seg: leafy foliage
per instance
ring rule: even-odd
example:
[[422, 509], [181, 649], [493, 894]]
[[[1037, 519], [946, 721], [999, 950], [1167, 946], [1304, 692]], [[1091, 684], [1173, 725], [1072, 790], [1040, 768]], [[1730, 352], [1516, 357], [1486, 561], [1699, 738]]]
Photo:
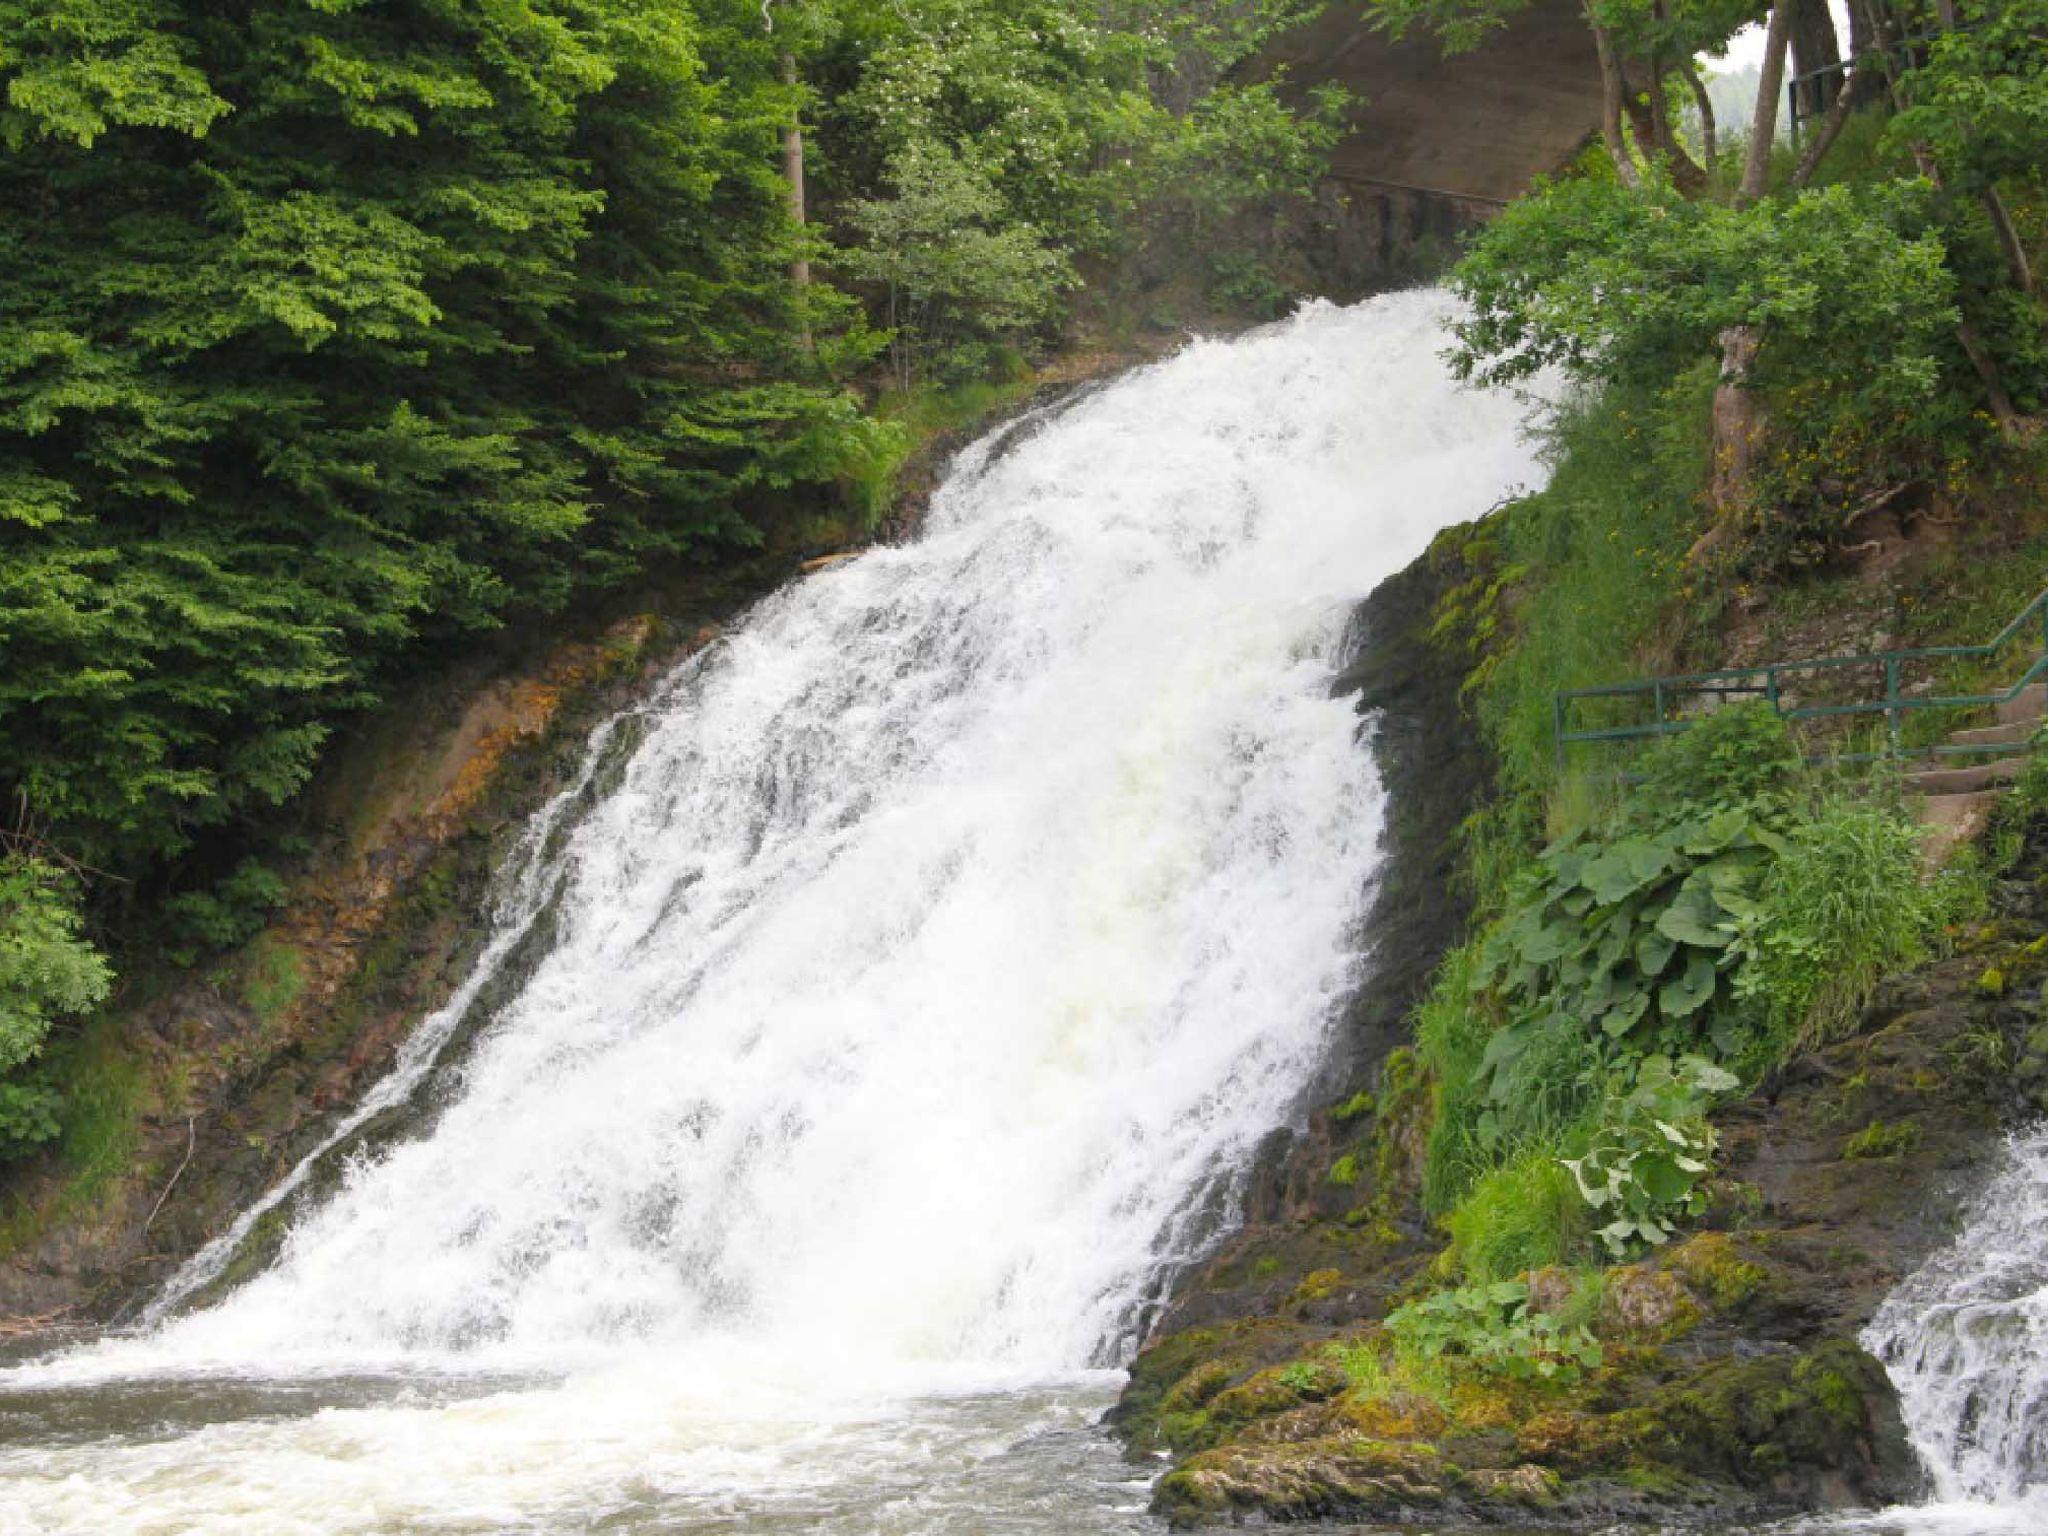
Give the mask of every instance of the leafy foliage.
[[107, 996], [112, 978], [105, 960], [83, 939], [71, 881], [44, 863], [17, 856], [0, 859], [0, 1159], [12, 1157], [57, 1135], [59, 1094], [33, 1070], [55, 1022], [95, 1006]]
[[[364, 703], [412, 647], [501, 623], [509, 611], [550, 608], [663, 552], [714, 552], [758, 537], [744, 510], [792, 485], [829, 481], [874, 430], [802, 348], [785, 263], [794, 241], [771, 151], [784, 88], [766, 68], [709, 78], [705, 59], [728, 45], [715, 14], [632, 0], [491, 10], [411, 0], [381, 7], [260, 4], [230, 20], [177, 0], [134, 9], [0, 10], [9, 141], [0, 340], [0, 775], [79, 857], [115, 869], [181, 851], [199, 830], [288, 797], [304, 780], [337, 711]], [[809, 320], [829, 353], [837, 310], [820, 296]]]
[[1742, 324], [1766, 328], [1757, 368], [1757, 387], [1780, 390], [1825, 384], [1822, 403], [1848, 412], [1930, 411], [1946, 360], [1945, 337], [1955, 318], [1955, 286], [1940, 238], [1928, 228], [1927, 189], [1916, 185], [1832, 186], [1743, 208], [1690, 200], [1661, 182], [1639, 192], [1605, 176], [1561, 180], [1512, 205], [1482, 233], [1454, 274], [1454, 285], [1473, 307], [1458, 327], [1454, 364], [1462, 375], [1489, 383], [1515, 382], [1549, 366], [1597, 378], [1668, 379], [1712, 352], [1722, 331]]
[[1502, 994], [1515, 1021], [1492, 1039], [1483, 1065], [1495, 1079], [1494, 1103], [1511, 1102], [1514, 1059], [1559, 1020], [1593, 1035], [1615, 1054], [1689, 1049], [1705, 1036], [1725, 1051], [1735, 1044], [1719, 1028], [1744, 952], [1735, 939], [1757, 907], [1760, 876], [1786, 843], [1760, 814], [1732, 808], [1605, 840], [1579, 832], [1542, 853], [1511, 916], [1490, 936], [1479, 980]]
[[1903, 84], [1910, 104], [1889, 123], [1887, 133], [1896, 144], [1925, 143], [1950, 177], [1972, 191], [1995, 184], [2000, 178], [2038, 173], [2048, 162], [2048, 4], [2041, 0], [1956, 0], [1956, 27], [1941, 31], [1926, 48], [1925, 58], [1907, 71]]
[[1651, 1056], [1634, 1065], [1633, 1084], [1603, 1109], [1600, 1129], [1586, 1153], [1564, 1161], [1585, 1201], [1608, 1220], [1596, 1233], [1612, 1256], [1625, 1259], [1642, 1246], [1661, 1244], [1672, 1236], [1679, 1221], [1699, 1214], [1707, 1204], [1703, 1183], [1711, 1168], [1718, 1140], [1704, 1113], [1711, 1096], [1738, 1087], [1738, 1078], [1702, 1058]]
[[1531, 1310], [1527, 1283], [1509, 1280], [1442, 1291], [1394, 1310], [1386, 1320], [1400, 1353], [1429, 1360], [1446, 1357], [1464, 1360], [1480, 1370], [1518, 1379], [1539, 1379], [1569, 1382], [1602, 1363], [1602, 1349], [1583, 1326], [1570, 1324], [1549, 1313]]

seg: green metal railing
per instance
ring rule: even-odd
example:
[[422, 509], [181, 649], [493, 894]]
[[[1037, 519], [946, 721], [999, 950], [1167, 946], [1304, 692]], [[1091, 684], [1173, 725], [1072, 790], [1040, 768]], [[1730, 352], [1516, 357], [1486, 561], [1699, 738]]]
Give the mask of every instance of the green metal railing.
[[[1887, 751], [1838, 754], [1830, 759], [1839, 762], [1869, 761], [1902, 753], [1902, 721], [1910, 711], [1994, 706], [2011, 701], [2030, 685], [2048, 675], [2048, 590], [2042, 591], [1990, 641], [1982, 645], [1933, 647], [1849, 655], [1647, 679], [1616, 685], [1568, 690], [1554, 695], [1554, 726], [1558, 766], [1564, 769], [1569, 747], [1576, 743], [1625, 741], [1665, 736], [1688, 729], [1695, 720], [1670, 715], [1674, 706], [1701, 695], [1764, 697], [1787, 720], [1805, 720], [1882, 714], [1887, 722]], [[2039, 648], [2016, 683], [2003, 691], [1945, 696], [1904, 691], [1901, 684], [1902, 669], [1913, 663], [1993, 657], [2026, 632], [2030, 624], [2039, 628]], [[1784, 680], [1795, 675], [1829, 673], [1852, 668], [1882, 669], [1884, 695], [1848, 703], [1786, 704]], [[1572, 716], [1578, 700], [1648, 700], [1653, 716], [1645, 723], [1574, 729]], [[2007, 755], [2029, 751], [2031, 742], [1944, 744], [1915, 749], [1931, 755]]]

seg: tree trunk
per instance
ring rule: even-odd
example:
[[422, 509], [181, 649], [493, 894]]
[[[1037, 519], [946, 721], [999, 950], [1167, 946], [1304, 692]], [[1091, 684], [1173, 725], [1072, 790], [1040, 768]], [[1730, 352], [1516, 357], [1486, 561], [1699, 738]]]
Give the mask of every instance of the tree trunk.
[[[1650, 82], [1647, 92], [1647, 143], [1653, 146], [1654, 157], [1662, 159], [1678, 191], [1689, 197], [1696, 196], [1706, 185], [1706, 174], [1686, 151], [1673, 130], [1664, 86], [1666, 73], [1661, 56], [1653, 53], [1647, 64]], [[1642, 136], [1645, 124], [1638, 117], [1637, 133]]]
[[[1720, 335], [1721, 368], [1712, 406], [1713, 466], [1709, 495], [1716, 525], [1704, 543], [1724, 539], [1735, 518], [1750, 508], [1756, 455], [1764, 425], [1762, 407], [1750, 386], [1764, 331], [1758, 325], [1744, 324], [1727, 327]], [[1780, 0], [1771, 14], [1738, 206], [1754, 205], [1766, 192], [1794, 0]]]
[[1761, 327], [1747, 324], [1729, 327], [1720, 334], [1721, 368], [1712, 408], [1713, 458], [1710, 498], [1718, 526], [1727, 524], [1748, 509], [1756, 458], [1764, 423], [1760, 405], [1750, 385], [1763, 336]]
[[1872, 0], [1849, 0], [1850, 36], [1849, 56], [1858, 66], [1847, 86], [1857, 107], [1877, 99], [1884, 89], [1885, 70], [1877, 66], [1877, 53], [1884, 45], [1884, 30], [1874, 11]]
[[1963, 319], [1956, 325], [1956, 335], [1986, 391], [1987, 402], [2004, 438], [2010, 442], [2020, 442], [2032, 436], [2037, 426], [2016, 409], [2004, 385], [2001, 372], [1973, 323]]
[[1980, 196], [2006, 260], [2012, 281], [2021, 291], [2030, 295], [2035, 291], [2034, 280], [2026, 250], [1997, 187], [1987, 187]]
[[1628, 150], [1622, 127], [1622, 114], [1626, 91], [1610, 35], [1606, 29], [1591, 23], [1590, 12], [1588, 18], [1594, 37], [1603, 86], [1602, 134], [1619, 179], [1630, 188], [1640, 187], [1640, 177]]
[[1691, 91], [1700, 116], [1706, 173], [1711, 178], [1719, 178], [1719, 158], [1716, 119], [1710, 95], [1692, 61], [1686, 59], [1680, 66], [1682, 76]]
[[[1795, 79], [1794, 98], [1800, 118], [1817, 118], [1828, 112], [1842, 88], [1840, 41], [1828, 0], [1794, 0], [1791, 22], [1791, 56]], [[1832, 71], [1816, 75], [1815, 71]]]
[[1776, 133], [1780, 97], [1782, 93], [1793, 0], [1782, 0], [1771, 10], [1743, 180], [1738, 196], [1738, 204], [1745, 206], [1760, 200], [1767, 189], [1770, 161]]
[[[806, 223], [805, 167], [803, 137], [799, 117], [793, 100], [790, 118], [783, 130], [783, 161], [788, 190], [788, 206], [793, 223], [801, 230]], [[810, 281], [809, 263], [805, 256], [800, 255], [790, 264], [791, 281], [799, 288], [807, 287]], [[793, 88], [797, 85], [797, 69], [793, 54], [785, 51], [781, 57], [782, 82]]]

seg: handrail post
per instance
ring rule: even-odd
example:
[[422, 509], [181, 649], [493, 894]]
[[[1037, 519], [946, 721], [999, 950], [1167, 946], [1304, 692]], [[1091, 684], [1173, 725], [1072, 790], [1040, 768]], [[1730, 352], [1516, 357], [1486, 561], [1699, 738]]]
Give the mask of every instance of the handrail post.
[[1653, 680], [1653, 704], [1654, 714], [1653, 723], [1657, 728], [1657, 735], [1662, 736], [1662, 727], [1665, 722], [1665, 702], [1664, 685], [1662, 679]]
[[1566, 704], [1562, 693], [1553, 694], [1553, 728], [1557, 775], [1562, 781], [1566, 764], [1566, 742], [1565, 738]]
[[1901, 717], [1899, 681], [1899, 662], [1895, 656], [1886, 656], [1885, 661], [1886, 689], [1886, 706], [1891, 752], [1895, 758], [1901, 753]]
[[1775, 665], [1765, 666], [1764, 671], [1766, 686], [1767, 699], [1774, 712], [1783, 715], [1779, 689], [1779, 672]]

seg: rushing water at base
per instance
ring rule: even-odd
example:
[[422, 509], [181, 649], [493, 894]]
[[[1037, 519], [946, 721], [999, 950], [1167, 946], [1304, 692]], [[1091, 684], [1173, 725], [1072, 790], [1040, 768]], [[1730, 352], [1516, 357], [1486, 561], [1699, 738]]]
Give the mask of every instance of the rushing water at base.
[[1355, 922], [1376, 855], [1381, 799], [1348, 704], [1327, 697], [1349, 607], [1435, 533], [1537, 476], [1515, 401], [1458, 391], [1441, 366], [1443, 298], [1414, 293], [1343, 310], [1322, 306], [1240, 341], [1206, 342], [963, 458], [914, 545], [875, 551], [788, 588], [674, 677], [591, 763], [591, 787], [536, 830], [475, 985], [419, 1034], [378, 1104], [413, 1104], [415, 1129], [305, 1181], [277, 1259], [225, 1297], [208, 1288], [234, 1244], [201, 1257], [145, 1331], [0, 1373], [0, 1533], [713, 1532], [1120, 1532], [1141, 1529], [1148, 1479], [1094, 1426], [1168, 1276], [1214, 1236], [1257, 1139], [1292, 1110], [1357, 968]]
[[1962, 1530], [1973, 1521], [2009, 1520], [2013, 1530], [2048, 1531], [2048, 1126], [2014, 1139], [2004, 1164], [1975, 1204], [1959, 1236], [1889, 1296], [1865, 1332], [1864, 1343], [1885, 1365], [1899, 1391], [1903, 1418], [1934, 1485], [1928, 1518], [1949, 1518]]

